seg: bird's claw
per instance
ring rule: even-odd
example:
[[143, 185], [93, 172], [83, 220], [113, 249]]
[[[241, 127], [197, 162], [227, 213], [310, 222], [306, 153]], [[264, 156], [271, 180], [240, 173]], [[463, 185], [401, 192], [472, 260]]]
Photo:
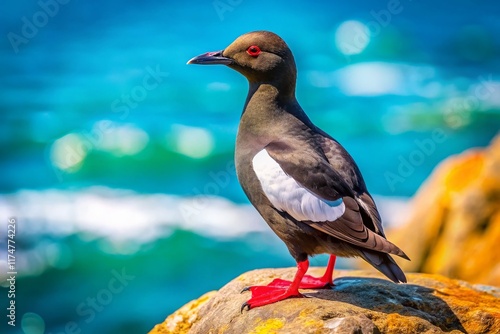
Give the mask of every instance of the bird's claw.
[[251, 307], [250, 306], [246, 301], [245, 303], [243, 303], [241, 307], [240, 312], [242, 314], [244, 309], [247, 308], [247, 311], [249, 311]]
[[243, 293], [251, 290], [249, 289], [252, 287], [247, 287], [243, 288], [240, 292], [241, 293]]

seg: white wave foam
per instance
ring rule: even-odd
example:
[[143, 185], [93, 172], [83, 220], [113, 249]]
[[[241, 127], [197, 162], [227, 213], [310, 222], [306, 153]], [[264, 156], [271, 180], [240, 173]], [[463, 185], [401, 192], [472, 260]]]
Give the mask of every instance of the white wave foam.
[[[31, 235], [45, 234], [62, 236], [78, 233], [87, 234], [91, 237], [104, 237], [118, 242], [131, 240], [137, 243], [147, 242], [163, 236], [169, 231], [177, 228], [190, 230], [202, 235], [210, 237], [235, 238], [251, 232], [266, 232], [270, 230], [254, 208], [249, 205], [236, 204], [222, 197], [210, 196], [183, 197], [164, 194], [140, 194], [129, 190], [113, 189], [102, 187], [91, 187], [78, 191], [50, 189], [41, 191], [31, 190], [22, 190], [15, 193], [0, 195], [0, 213], [2, 217], [16, 217], [19, 233]], [[384, 221], [389, 225], [398, 225], [403, 218], [408, 206], [408, 199], [376, 196], [376, 200]]]
[[266, 224], [254, 209], [249, 205], [237, 205], [222, 197], [202, 196], [187, 198], [163, 194], [141, 194], [127, 190], [119, 190], [102, 187], [91, 187], [79, 191], [59, 190], [52, 189], [40, 191], [30, 190], [22, 190], [15, 193], [0, 196], [0, 212], [2, 217], [16, 217], [19, 233], [31, 235], [47, 234], [62, 236], [77, 233], [87, 234], [91, 237], [104, 237], [114, 242], [134, 241], [134, 243], [144, 243], [164, 236], [169, 231], [176, 228], [190, 230], [202, 235], [212, 237], [233, 238], [252, 232], [268, 231]]
[[[89, 239], [104, 238], [116, 245], [123, 245], [130, 242], [136, 246], [165, 236], [175, 229], [189, 230], [204, 236], [218, 238], [233, 238], [240, 237], [252, 232], [272, 233], [270, 229], [252, 206], [234, 203], [222, 197], [210, 196], [183, 197], [164, 194], [140, 194], [129, 190], [113, 189], [102, 187], [91, 187], [77, 191], [49, 189], [41, 191], [31, 190], [22, 190], [15, 193], [0, 195], [0, 215], [5, 218], [1, 224], [6, 226], [8, 217], [16, 217], [18, 233], [29, 236], [46, 235], [64, 236], [79, 233]], [[403, 219], [408, 208], [408, 201], [405, 199], [377, 196], [376, 201], [386, 226], [399, 225]]]

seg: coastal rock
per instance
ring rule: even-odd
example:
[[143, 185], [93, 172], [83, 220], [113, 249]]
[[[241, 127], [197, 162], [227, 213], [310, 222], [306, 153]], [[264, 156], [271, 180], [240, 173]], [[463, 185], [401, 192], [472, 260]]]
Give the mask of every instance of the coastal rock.
[[[393, 284], [374, 271], [335, 271], [334, 288], [322, 290], [305, 290], [301, 291], [309, 298], [300, 298], [290, 299], [246, 311], [240, 312], [241, 305], [251, 296], [249, 292], [241, 292], [243, 288], [252, 285], [266, 284], [276, 277], [292, 279], [296, 268], [286, 269], [265, 269], [252, 271], [241, 275], [216, 292], [211, 292], [185, 305], [152, 330], [150, 334], [182, 333], [197, 334], [248, 333], [259, 334], [284, 333], [288, 334], [329, 333], [467, 333], [500, 333], [500, 289], [483, 286], [474, 286], [462, 281], [449, 279], [438, 275], [418, 274], [408, 274], [409, 284]], [[312, 275], [321, 275], [325, 268], [310, 268]]]
[[500, 253], [497, 248], [500, 237], [500, 135], [493, 140], [490, 146], [484, 149], [473, 149], [447, 159], [440, 164], [419, 190], [412, 201], [412, 208], [409, 214], [407, 223], [395, 231], [387, 231], [388, 238], [403, 249], [412, 261], [399, 261], [403, 269], [408, 271], [434, 273], [471, 282], [500, 286]]

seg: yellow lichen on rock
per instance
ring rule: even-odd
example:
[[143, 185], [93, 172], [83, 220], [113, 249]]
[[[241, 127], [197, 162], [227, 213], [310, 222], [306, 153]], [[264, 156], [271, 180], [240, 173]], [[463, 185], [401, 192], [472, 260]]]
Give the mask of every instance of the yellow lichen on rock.
[[155, 326], [152, 331], [149, 332], [149, 334], [183, 334], [188, 333], [193, 323], [197, 320], [198, 312], [199, 308], [207, 302], [217, 291], [212, 291], [205, 294], [199, 298], [190, 302], [182, 307], [178, 310], [166, 318], [164, 322]]
[[278, 332], [284, 325], [284, 321], [280, 319], [272, 318], [261, 322], [248, 334], [273, 334]]

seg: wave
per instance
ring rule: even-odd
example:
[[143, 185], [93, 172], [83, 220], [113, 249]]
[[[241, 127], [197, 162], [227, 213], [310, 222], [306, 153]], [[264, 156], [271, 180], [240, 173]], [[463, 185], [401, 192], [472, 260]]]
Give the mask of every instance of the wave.
[[0, 212], [3, 217], [15, 217], [20, 233], [28, 236], [44, 234], [63, 236], [79, 233], [89, 234], [98, 237], [104, 237], [117, 242], [132, 240], [136, 242], [148, 242], [165, 235], [167, 231], [179, 228], [193, 231], [201, 235], [212, 237], [233, 238], [253, 232], [268, 231], [265, 223], [250, 205], [239, 205], [220, 197], [202, 195], [185, 198], [179, 196], [163, 194], [141, 194], [128, 190], [103, 187], [90, 187], [76, 191], [51, 189], [41, 191], [31, 190], [22, 190], [15, 193], [0, 195]]
[[[102, 237], [118, 242], [132, 240], [137, 243], [149, 242], [164, 236], [174, 229], [189, 230], [204, 236], [216, 238], [237, 238], [253, 232], [270, 232], [270, 230], [254, 208], [248, 204], [236, 204], [222, 197], [201, 195], [188, 197], [166, 194], [142, 194], [129, 190], [96, 186], [77, 190], [69, 190], [49, 189], [40, 191], [34, 190], [22, 190], [14, 193], [0, 195], [0, 212], [3, 217], [14, 217], [17, 221], [19, 232], [26, 236], [41, 235], [63, 236], [80, 233], [96, 237]], [[396, 225], [400, 223], [407, 208], [407, 199], [376, 196], [376, 200], [384, 220], [390, 225]]]

